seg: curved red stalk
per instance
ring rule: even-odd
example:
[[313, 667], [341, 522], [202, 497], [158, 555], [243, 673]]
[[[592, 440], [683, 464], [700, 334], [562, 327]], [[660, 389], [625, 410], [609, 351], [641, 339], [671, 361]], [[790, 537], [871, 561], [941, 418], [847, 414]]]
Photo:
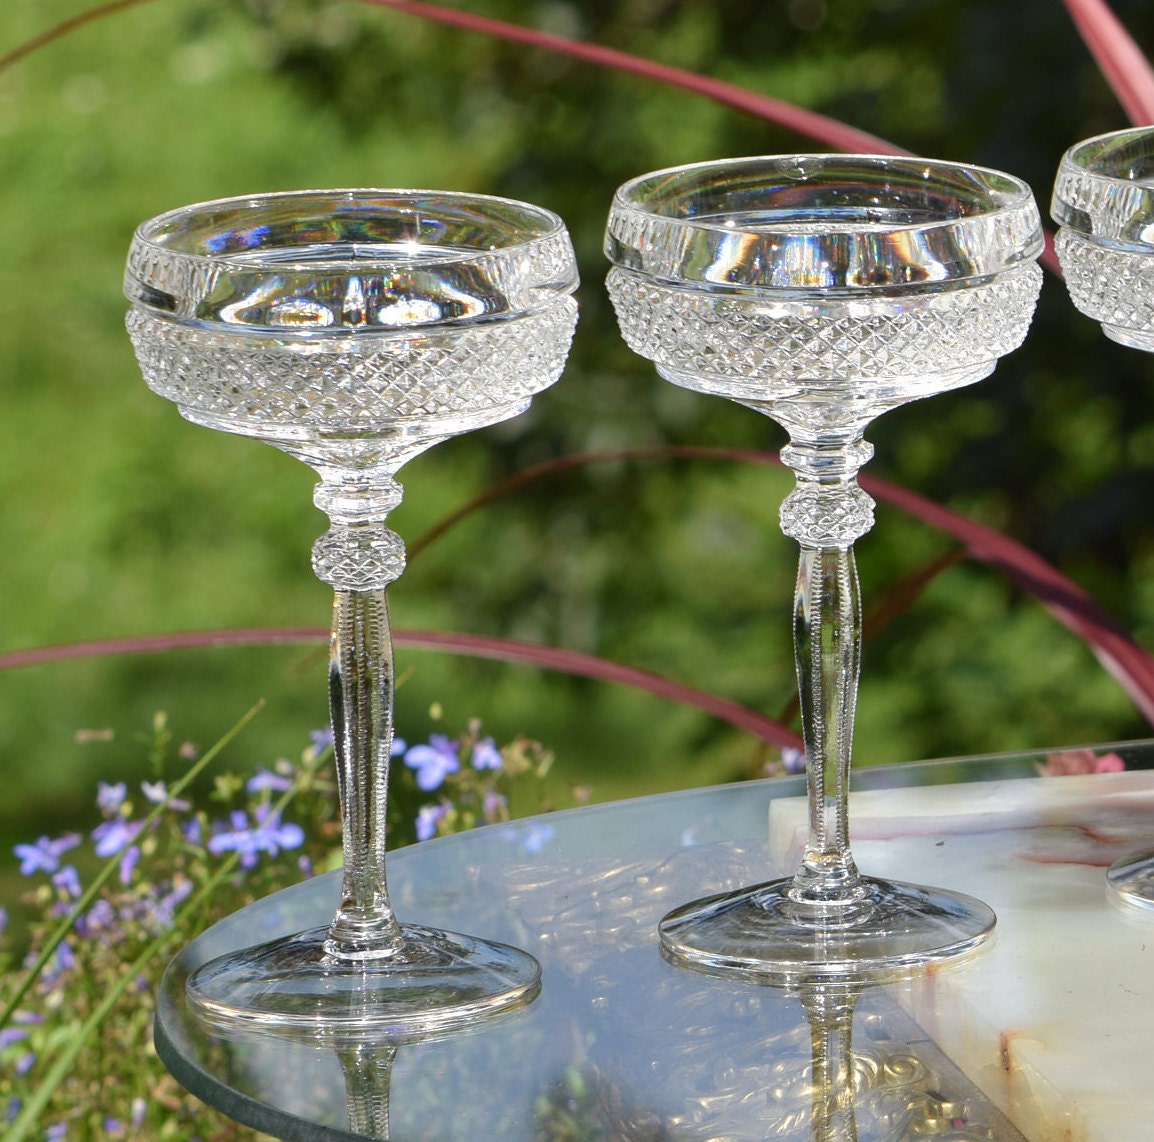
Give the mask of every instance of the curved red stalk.
[[[656, 674], [588, 654], [514, 640], [462, 633], [395, 630], [392, 639], [397, 646], [445, 651], [466, 656], [521, 663], [638, 688], [669, 700], [698, 708], [777, 747], [802, 748], [801, 737], [781, 723], [737, 703], [688, 687]], [[0, 653], [0, 671], [72, 659], [157, 652], [194, 648], [328, 642], [329, 630], [318, 628], [261, 628], [177, 633], [91, 641]]]
[[1154, 124], [1154, 69], [1127, 30], [1104, 0], [1064, 0], [1077, 29], [1132, 124], [1139, 127]]

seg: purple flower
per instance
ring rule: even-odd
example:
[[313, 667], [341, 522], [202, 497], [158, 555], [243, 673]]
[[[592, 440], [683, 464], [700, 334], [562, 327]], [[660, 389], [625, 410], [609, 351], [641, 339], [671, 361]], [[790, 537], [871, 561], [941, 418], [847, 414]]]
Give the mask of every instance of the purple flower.
[[18, 1075], [23, 1076], [30, 1070], [37, 1060], [37, 1056], [35, 1052], [31, 1051], [27, 1051], [20, 1056], [16, 1063], [15, 1068]]
[[8, 1047], [27, 1038], [28, 1034], [27, 1030], [21, 1027], [11, 1027], [0, 1030], [0, 1051]]
[[495, 818], [500, 816], [507, 807], [507, 798], [495, 790], [487, 789], [483, 795], [483, 807], [486, 818]]
[[49, 1127], [45, 1134], [45, 1142], [59, 1142], [66, 1137], [67, 1131], [67, 1126], [63, 1123], [59, 1123]]
[[202, 842], [203, 836], [202, 824], [198, 817], [194, 817], [185, 821], [181, 827], [181, 832], [184, 839], [188, 844], [194, 845], [198, 845]]
[[253, 825], [249, 824], [246, 814], [242, 811], [235, 811], [230, 815], [231, 829], [218, 833], [209, 839], [207, 847], [211, 853], [218, 854], [228, 851], [236, 851], [239, 855], [242, 868], [251, 870], [257, 863], [262, 852], [274, 857], [282, 849], [292, 849], [300, 846], [304, 840], [303, 830], [295, 823], [281, 823], [278, 814], [263, 806], [255, 809]]
[[52, 841], [47, 837], [41, 837], [33, 844], [21, 844], [14, 846], [13, 853], [21, 860], [20, 871], [22, 875], [28, 876], [40, 871], [50, 874], [56, 872], [60, 867], [60, 857], [63, 853], [76, 846], [81, 841], [79, 835], [69, 834]]
[[806, 756], [804, 750], [786, 746], [781, 749], [781, 762], [786, 774], [800, 774], [805, 772], [806, 766]]
[[66, 865], [53, 875], [52, 880], [54, 886], [67, 896], [76, 899], [83, 893], [77, 870], [71, 865]]
[[103, 782], [98, 782], [97, 791], [97, 806], [105, 816], [112, 816], [118, 813], [127, 795], [127, 785], [124, 781], [114, 785]]
[[91, 837], [96, 842], [95, 851], [98, 856], [106, 858], [121, 852], [134, 841], [142, 824], [118, 817], [104, 822], [92, 830]]
[[6, 909], [0, 906], [0, 937], [2, 937], [7, 928], [8, 920], [8, 914]]
[[324, 728], [311, 731], [309, 735], [313, 750], [315, 754], [319, 754], [334, 745], [334, 735], [331, 727], [324, 727]]
[[263, 792], [287, 792], [292, 786], [293, 782], [291, 777], [285, 776], [266, 769], [262, 767], [246, 784], [246, 791], [250, 794], [257, 794]]
[[418, 841], [424, 841], [429, 839], [435, 834], [438, 822], [445, 816], [449, 809], [449, 805], [445, 803], [437, 805], [423, 807], [419, 810], [415, 825], [416, 829], [416, 834]]
[[442, 734], [432, 734], [427, 745], [418, 745], [409, 749], [404, 756], [404, 765], [416, 771], [416, 783], [421, 790], [428, 792], [435, 790], [441, 785], [446, 775], [459, 771], [459, 761], [457, 756], [458, 744]]
[[501, 770], [503, 762], [502, 757], [494, 742], [493, 737], [487, 737], [477, 742], [473, 747], [471, 760], [473, 768], [477, 770]]
[[131, 882], [133, 873], [141, 855], [141, 851], [138, 845], [131, 845], [122, 852], [119, 868], [119, 879], [122, 885], [127, 885]]
[[190, 807], [189, 802], [181, 799], [169, 799], [169, 794], [164, 781], [152, 782], [142, 782], [141, 788], [148, 801], [156, 806], [168, 801], [168, 808], [178, 812], [187, 811]]
[[405, 739], [398, 737], [393, 737], [390, 747], [390, 757], [395, 757], [403, 755], [408, 749]]

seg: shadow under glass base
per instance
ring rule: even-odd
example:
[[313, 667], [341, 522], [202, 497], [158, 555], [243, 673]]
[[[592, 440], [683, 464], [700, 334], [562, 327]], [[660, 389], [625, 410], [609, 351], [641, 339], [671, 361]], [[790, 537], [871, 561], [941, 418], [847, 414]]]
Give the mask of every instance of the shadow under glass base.
[[1122, 903], [1146, 910], [1154, 910], [1154, 849], [1147, 849], [1127, 854], [1109, 867], [1106, 874], [1108, 890]]
[[945, 890], [876, 879], [863, 879], [864, 897], [849, 906], [818, 906], [799, 903], [790, 898], [791, 877], [692, 902], [666, 914], [659, 926], [663, 954], [669, 961], [709, 973], [775, 984], [846, 979], [875, 982], [902, 977], [924, 966], [968, 953], [978, 947], [993, 930], [996, 920], [993, 910], [975, 898]]
[[395, 955], [373, 960], [341, 960], [323, 952], [328, 929], [323, 927], [222, 956], [201, 966], [188, 978], [186, 990], [190, 1005], [211, 1021], [274, 1028], [310, 1028], [326, 1032], [370, 1030], [383, 1036], [435, 1032], [457, 1028], [530, 1002], [540, 990], [540, 966], [531, 955], [508, 945], [415, 925], [403, 925], [404, 943]]

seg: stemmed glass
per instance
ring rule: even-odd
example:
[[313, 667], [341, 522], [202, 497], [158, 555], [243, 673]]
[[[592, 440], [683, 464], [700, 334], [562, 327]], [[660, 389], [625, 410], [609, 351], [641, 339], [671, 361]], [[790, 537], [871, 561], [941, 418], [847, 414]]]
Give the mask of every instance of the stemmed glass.
[[191, 205], [147, 221], [136, 231], [127, 264], [128, 329], [147, 384], [195, 423], [264, 440], [312, 466], [320, 477], [313, 499], [332, 524], [313, 548], [313, 571], [334, 589], [329, 689], [343, 832], [344, 871], [338, 908], [329, 926], [226, 956], [202, 966], [187, 983], [190, 1001], [210, 1017], [275, 1026], [374, 1027], [393, 1033], [442, 1030], [527, 1001], [539, 988], [540, 969], [531, 955], [506, 945], [397, 921], [390, 904], [385, 875], [387, 776], [393, 728], [393, 667], [386, 587], [403, 573], [404, 545], [384, 522], [403, 494], [394, 476], [404, 463], [441, 440], [516, 416], [562, 372], [576, 319], [574, 255], [563, 222], [547, 210], [496, 197], [426, 191], [336, 190], [263, 195]]
[[[1067, 150], [1060, 163], [1051, 204], [1051, 215], [1060, 226], [1055, 244], [1070, 296], [1079, 311], [1099, 322], [1106, 337], [1127, 346], [1154, 353], [1154, 128], [1146, 127], [1109, 133], [1080, 142]], [[1154, 909], [1154, 848], [1124, 855], [1107, 870], [1107, 884], [1123, 903]]]
[[663, 951], [672, 960], [714, 972], [746, 974], [770, 981], [894, 974], [970, 950], [988, 934], [996, 921], [989, 907], [963, 894], [861, 877], [850, 853], [847, 796], [861, 641], [859, 592], [852, 544], [873, 525], [873, 500], [856, 484], [856, 473], [874, 451], [862, 436], [874, 417], [905, 402], [979, 381], [1026, 335], [1039, 288], [1040, 222], [1029, 188], [1013, 177], [981, 168], [914, 158], [807, 155], [750, 158], [692, 165], [641, 176], [617, 190], [607, 227], [608, 287], [626, 343], [675, 385], [732, 399], [776, 420], [791, 436], [781, 455], [797, 479], [781, 510], [781, 529], [801, 545], [793, 624], [808, 778], [809, 831], [796, 875], [678, 907], [659, 924]]

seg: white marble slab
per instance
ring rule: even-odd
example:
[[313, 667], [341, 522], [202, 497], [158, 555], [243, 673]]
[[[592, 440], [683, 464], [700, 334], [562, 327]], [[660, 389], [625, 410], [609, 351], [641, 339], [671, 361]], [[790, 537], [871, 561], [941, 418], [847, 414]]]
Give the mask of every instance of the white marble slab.
[[[1104, 869], [1129, 849], [1154, 845], [1154, 771], [861, 792], [851, 797], [851, 830], [854, 855], [863, 873], [957, 889], [985, 900], [997, 912], [998, 924], [992, 943], [972, 961], [931, 972], [905, 988], [904, 1000], [921, 1025], [1033, 1142], [1150, 1142], [1154, 1135], [1154, 914], [1135, 916], [1111, 904], [1105, 891]], [[794, 867], [805, 836], [805, 804], [799, 798], [770, 803], [770, 845], [783, 867]]]

